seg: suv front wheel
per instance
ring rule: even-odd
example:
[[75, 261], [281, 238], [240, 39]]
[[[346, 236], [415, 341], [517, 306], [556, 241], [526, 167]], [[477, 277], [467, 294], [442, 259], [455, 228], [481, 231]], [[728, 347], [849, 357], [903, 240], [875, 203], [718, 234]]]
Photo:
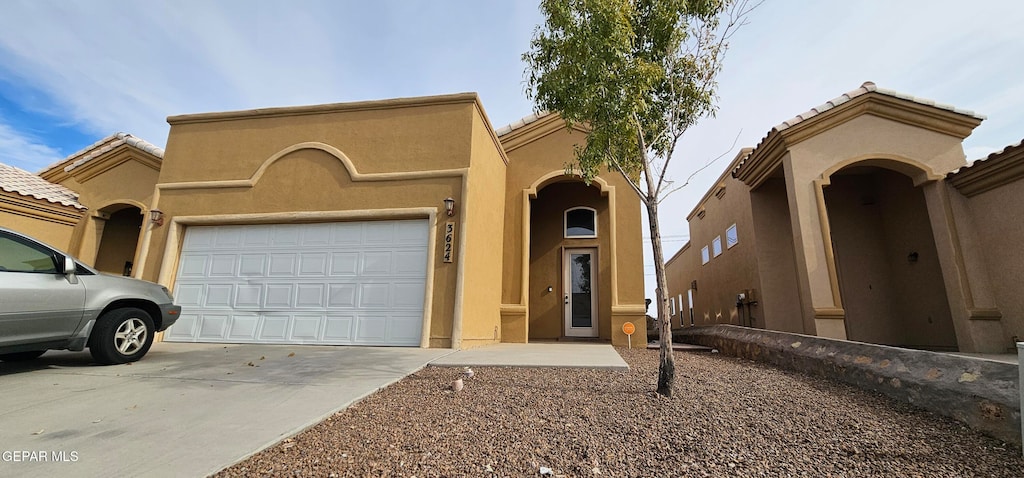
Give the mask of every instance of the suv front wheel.
[[109, 311], [101, 316], [93, 330], [89, 342], [90, 352], [94, 360], [102, 364], [118, 364], [137, 361], [147, 353], [154, 339], [154, 323], [149, 314], [143, 310], [136, 308], [122, 308]]

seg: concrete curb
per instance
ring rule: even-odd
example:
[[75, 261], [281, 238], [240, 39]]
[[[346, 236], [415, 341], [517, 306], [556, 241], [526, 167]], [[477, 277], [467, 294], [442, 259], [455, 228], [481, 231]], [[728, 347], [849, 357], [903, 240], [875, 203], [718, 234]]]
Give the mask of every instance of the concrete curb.
[[864, 389], [880, 392], [890, 397], [960, 421], [972, 428], [999, 439], [1019, 446], [1022, 442], [1021, 407], [1019, 380], [1024, 380], [1024, 371], [1014, 364], [961, 356], [726, 325], [686, 328], [674, 333], [686, 342], [716, 348], [724, 354], [760, 361], [799, 371], [842, 381]]

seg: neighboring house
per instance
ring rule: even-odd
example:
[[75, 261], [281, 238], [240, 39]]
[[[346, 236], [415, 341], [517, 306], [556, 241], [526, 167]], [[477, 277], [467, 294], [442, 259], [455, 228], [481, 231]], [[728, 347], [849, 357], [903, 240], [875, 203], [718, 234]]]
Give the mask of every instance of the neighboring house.
[[60, 234], [46, 236], [33, 234], [33, 226], [24, 223], [12, 225], [14, 229], [30, 234], [66, 251], [102, 271], [122, 275], [130, 275], [139, 252], [138, 245], [144, 215], [148, 210], [161, 167], [163, 152], [160, 148], [126, 133], [117, 133], [103, 139], [34, 175], [35, 180], [73, 195], [79, 213], [72, 219], [62, 223], [65, 227]]
[[75, 227], [86, 212], [86, 207], [78, 201], [78, 194], [63, 186], [51, 183], [34, 174], [15, 167], [0, 163], [0, 225], [23, 232], [58, 247], [66, 247], [69, 243]]
[[1024, 147], [1015, 145], [967, 167], [962, 142], [984, 118], [972, 113], [867, 84], [773, 128], [755, 148], [742, 151], [689, 215], [690, 241], [668, 261], [667, 270], [675, 327], [723, 323], [912, 348], [974, 352], [1006, 352], [1024, 333], [1024, 294], [1019, 279], [1024, 273], [1024, 222], [1019, 220], [1024, 201]]

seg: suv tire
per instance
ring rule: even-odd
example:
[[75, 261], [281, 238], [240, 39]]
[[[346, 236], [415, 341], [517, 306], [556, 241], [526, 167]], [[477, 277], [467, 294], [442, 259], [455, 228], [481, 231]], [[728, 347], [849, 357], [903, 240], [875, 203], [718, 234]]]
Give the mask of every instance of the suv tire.
[[153, 321], [149, 314], [141, 309], [129, 307], [111, 310], [103, 314], [98, 320], [89, 340], [90, 353], [95, 361], [102, 364], [118, 364], [137, 361], [147, 353], [153, 342], [155, 329]]

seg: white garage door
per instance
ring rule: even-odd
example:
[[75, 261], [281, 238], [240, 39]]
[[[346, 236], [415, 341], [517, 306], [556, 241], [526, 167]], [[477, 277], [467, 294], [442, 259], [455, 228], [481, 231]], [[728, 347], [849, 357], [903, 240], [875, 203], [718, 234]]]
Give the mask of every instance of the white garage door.
[[175, 285], [175, 301], [183, 307], [179, 321], [166, 332], [164, 340], [184, 342], [419, 346], [421, 337], [426, 273], [428, 225], [426, 220], [404, 220], [309, 224], [206, 226], [187, 227]]

